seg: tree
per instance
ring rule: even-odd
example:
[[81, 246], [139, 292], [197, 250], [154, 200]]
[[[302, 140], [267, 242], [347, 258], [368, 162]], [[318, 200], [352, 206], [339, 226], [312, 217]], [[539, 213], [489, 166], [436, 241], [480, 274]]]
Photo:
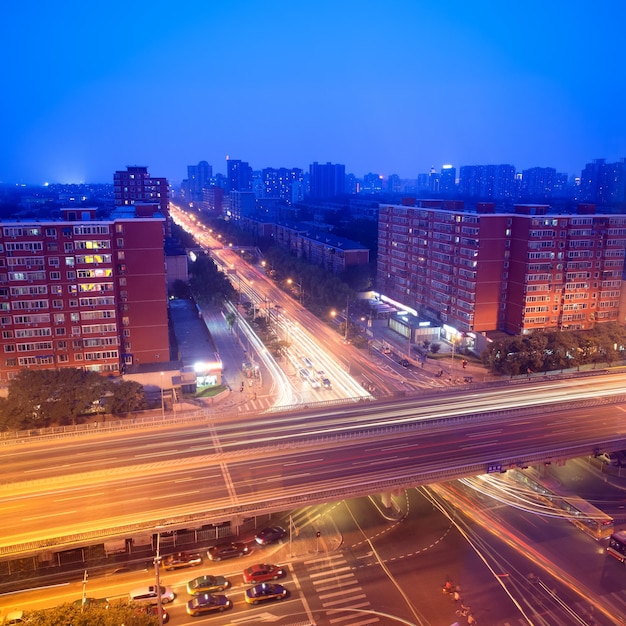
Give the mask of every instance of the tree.
[[141, 410], [146, 408], [145, 392], [142, 385], [134, 381], [116, 381], [110, 383], [107, 389], [111, 395], [106, 398], [106, 410], [113, 414], [121, 414]]
[[233, 312], [229, 312], [225, 314], [225, 321], [226, 321], [229, 328], [229, 331], [232, 332], [232, 330], [236, 321], [236, 316]]
[[28, 612], [27, 619], [28, 626], [65, 626], [69, 625], [76, 626], [121, 626], [157, 626], [159, 622], [158, 615], [149, 614], [145, 607], [119, 602], [107, 606], [97, 605], [90, 605], [82, 610], [80, 605], [74, 604], [63, 604], [53, 608]]
[[438, 353], [439, 352], [441, 348], [441, 344], [436, 342], [434, 342], [430, 344], [430, 351], [434, 354]]
[[106, 380], [96, 373], [76, 368], [61, 368], [40, 370], [24, 369], [10, 382], [7, 400], [0, 405], [3, 414], [1, 422], [5, 426], [15, 429], [40, 428], [55, 425], [77, 424], [91, 407], [94, 401], [100, 400], [106, 389]]

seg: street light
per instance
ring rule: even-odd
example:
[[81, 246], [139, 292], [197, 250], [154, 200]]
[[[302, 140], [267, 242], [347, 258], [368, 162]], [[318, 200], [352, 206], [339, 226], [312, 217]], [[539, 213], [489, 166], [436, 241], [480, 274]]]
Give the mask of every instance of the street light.
[[163, 391], [164, 379], [164, 372], [160, 372], [161, 378], [161, 387], [160, 385], [161, 391], [161, 409], [162, 419], [164, 422], [164, 416], [165, 418], [164, 411], [164, 395]]
[[299, 299], [301, 305], [303, 302], [303, 290], [302, 283], [300, 283], [290, 278], [288, 278], [286, 282], [290, 285], [294, 284], [298, 286], [299, 288]]

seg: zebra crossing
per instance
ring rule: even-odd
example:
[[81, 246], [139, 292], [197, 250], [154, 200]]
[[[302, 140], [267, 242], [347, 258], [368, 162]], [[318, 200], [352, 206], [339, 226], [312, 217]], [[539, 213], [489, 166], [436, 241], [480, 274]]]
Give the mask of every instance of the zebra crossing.
[[[358, 609], [365, 610], [372, 608], [363, 589], [343, 554], [335, 553], [304, 561], [308, 576], [314, 588], [322, 608], [326, 611], [326, 619], [324, 623], [340, 626], [363, 626], [380, 623], [379, 617], [358, 611]], [[350, 611], [341, 609], [351, 609]]]

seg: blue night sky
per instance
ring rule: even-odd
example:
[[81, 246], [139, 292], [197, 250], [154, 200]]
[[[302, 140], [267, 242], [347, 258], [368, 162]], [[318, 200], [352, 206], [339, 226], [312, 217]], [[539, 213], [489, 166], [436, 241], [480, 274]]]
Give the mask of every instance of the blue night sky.
[[122, 1], [118, 0], [4, 1], [0, 9], [3, 32], [0, 42], [0, 183], [112, 182], [113, 172], [129, 165], [147, 165], [152, 176], [167, 176], [172, 183], [186, 177], [186, 166], [206, 159], [216, 172], [225, 172], [226, 155], [249, 162], [252, 167], [299, 167], [306, 170], [312, 161], [344, 163], [347, 171], [360, 177], [369, 172], [412, 178], [434, 166], [509, 163], [521, 170], [532, 166], [553, 167], [574, 176], [593, 158], [626, 158], [626, 50], [624, 46], [625, 0], [528, 0], [516, 3], [503, 0], [380, 0], [318, 0], [314, 2], [243, 0]]

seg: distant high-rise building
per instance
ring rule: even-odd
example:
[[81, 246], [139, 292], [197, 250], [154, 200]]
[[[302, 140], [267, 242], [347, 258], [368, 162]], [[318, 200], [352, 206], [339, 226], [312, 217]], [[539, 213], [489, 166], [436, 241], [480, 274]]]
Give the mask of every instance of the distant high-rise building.
[[261, 174], [263, 193], [261, 197], [266, 198], [277, 198], [288, 204], [292, 204], [301, 200], [303, 195], [302, 191], [303, 187], [303, 171], [298, 168], [264, 168]]
[[387, 179], [386, 191], [392, 193], [400, 193], [402, 189], [402, 181], [397, 174], [391, 174]]
[[382, 193], [382, 177], [378, 174], [373, 173], [369, 173], [364, 176], [361, 191], [363, 193], [376, 195]]
[[515, 167], [511, 165], [474, 165], [460, 167], [459, 188], [459, 195], [464, 198], [484, 200], [512, 200], [515, 196], [516, 185], [515, 180]]
[[244, 217], [249, 217], [254, 215], [256, 202], [255, 194], [251, 191], [230, 191], [230, 203], [229, 214], [231, 218], [238, 220]]
[[345, 194], [345, 165], [328, 163], [324, 164], [319, 164], [315, 162], [309, 166], [310, 178], [310, 184], [309, 193], [311, 198], [318, 199], [324, 199], [333, 198]]
[[203, 199], [201, 205], [201, 210], [210, 213], [214, 216], [222, 215], [224, 200], [224, 189], [217, 186], [213, 186], [203, 189]]
[[442, 195], [449, 197], [456, 193], [456, 169], [451, 165], [443, 165], [439, 178], [439, 190]]
[[252, 187], [253, 171], [249, 164], [240, 160], [231, 159], [227, 158], [227, 167], [228, 191], [252, 191]]
[[581, 200], [602, 205], [614, 205], [626, 202], [626, 159], [613, 163], [606, 163], [606, 159], [596, 159], [586, 165], [581, 174], [580, 193]]
[[203, 189], [207, 188], [211, 185], [211, 181], [213, 174], [211, 165], [207, 161], [202, 161], [195, 165], [188, 165], [188, 178], [182, 184], [183, 195], [187, 201], [198, 204], [202, 202], [203, 194]]
[[528, 199], [536, 201], [540, 200], [544, 201], [552, 198], [557, 174], [556, 169], [547, 167], [535, 167], [522, 171], [521, 190], [521, 198]]
[[434, 167], [431, 167], [428, 177], [428, 191], [434, 195], [438, 195], [440, 190], [440, 178]]

